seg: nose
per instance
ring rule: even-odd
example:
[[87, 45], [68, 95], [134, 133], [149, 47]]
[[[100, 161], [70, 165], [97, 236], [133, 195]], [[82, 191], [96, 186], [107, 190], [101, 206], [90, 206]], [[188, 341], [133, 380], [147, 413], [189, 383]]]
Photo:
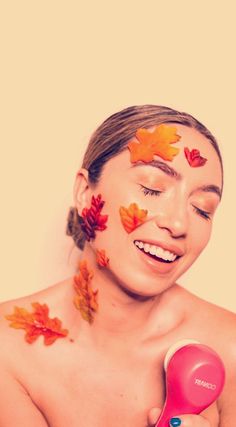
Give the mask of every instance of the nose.
[[158, 227], [168, 230], [170, 234], [174, 237], [185, 237], [187, 232], [188, 221], [187, 214], [187, 208], [183, 200], [175, 199], [175, 200], [171, 198], [167, 200], [163, 203], [159, 205], [155, 217], [155, 222]]

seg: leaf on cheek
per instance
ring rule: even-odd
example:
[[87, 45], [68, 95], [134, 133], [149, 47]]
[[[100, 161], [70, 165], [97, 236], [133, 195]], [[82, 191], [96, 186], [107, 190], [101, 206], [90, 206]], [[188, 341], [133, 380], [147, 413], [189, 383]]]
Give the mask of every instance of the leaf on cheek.
[[85, 234], [88, 241], [95, 238], [96, 236], [95, 231], [102, 231], [106, 229], [107, 228], [106, 223], [108, 219], [108, 215], [102, 215], [101, 212], [105, 202], [101, 199], [101, 194], [100, 194], [95, 198], [93, 195], [91, 199], [91, 204], [90, 208], [84, 208], [82, 211], [82, 215], [79, 219], [81, 227]]
[[100, 267], [104, 267], [108, 266], [109, 262], [109, 258], [106, 255], [106, 254], [105, 250], [101, 249], [103, 250], [97, 250], [97, 263]]
[[131, 232], [145, 221], [148, 213], [148, 211], [143, 209], [140, 209], [136, 203], [131, 203], [128, 208], [126, 208], [122, 206], [120, 207], [119, 212], [122, 224], [126, 231], [129, 233]]

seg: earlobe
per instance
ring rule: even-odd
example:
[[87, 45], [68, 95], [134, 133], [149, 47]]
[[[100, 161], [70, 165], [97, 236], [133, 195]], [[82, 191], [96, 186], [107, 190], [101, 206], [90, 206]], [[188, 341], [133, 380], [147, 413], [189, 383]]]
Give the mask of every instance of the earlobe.
[[89, 186], [88, 179], [88, 171], [84, 168], [80, 168], [82, 169], [79, 169], [76, 175], [76, 180], [75, 180], [73, 193], [74, 197], [74, 204], [78, 211], [79, 215], [81, 215], [82, 210], [90, 203], [91, 195], [92, 194]]

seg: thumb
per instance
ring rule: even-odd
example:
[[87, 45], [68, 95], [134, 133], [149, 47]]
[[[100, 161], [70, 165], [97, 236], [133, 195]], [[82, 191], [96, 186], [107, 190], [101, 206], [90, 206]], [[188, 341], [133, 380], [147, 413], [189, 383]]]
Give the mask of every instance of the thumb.
[[159, 417], [162, 410], [160, 408], [154, 407], [149, 410], [147, 419], [148, 425], [148, 427], [154, 427]]

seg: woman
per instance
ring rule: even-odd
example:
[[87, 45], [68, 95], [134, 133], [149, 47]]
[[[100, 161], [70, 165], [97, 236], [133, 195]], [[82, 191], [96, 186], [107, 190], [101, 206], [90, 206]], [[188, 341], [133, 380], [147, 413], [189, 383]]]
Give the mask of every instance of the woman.
[[231, 312], [202, 300], [176, 283], [179, 277], [192, 265], [209, 241], [214, 215], [221, 198], [223, 186], [223, 169], [221, 156], [216, 140], [204, 126], [191, 116], [162, 106], [145, 105], [128, 108], [108, 118], [92, 135], [81, 168], [77, 174], [74, 187], [74, 205], [69, 212], [67, 230], [82, 251], [76, 275], [36, 294], [1, 304], [2, 319], [1, 330], [4, 347], [1, 356], [1, 397], [0, 426], [5, 427], [19, 425], [41, 427], [72, 427], [103, 426], [142, 427], [155, 425], [165, 400], [163, 361], [168, 348], [177, 341], [190, 338], [212, 347], [223, 359], [226, 369], [226, 382], [223, 392], [218, 400], [199, 415], [177, 414], [170, 425], [198, 427], [234, 427], [236, 387], [235, 336], [236, 316]]

